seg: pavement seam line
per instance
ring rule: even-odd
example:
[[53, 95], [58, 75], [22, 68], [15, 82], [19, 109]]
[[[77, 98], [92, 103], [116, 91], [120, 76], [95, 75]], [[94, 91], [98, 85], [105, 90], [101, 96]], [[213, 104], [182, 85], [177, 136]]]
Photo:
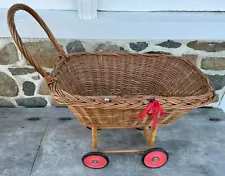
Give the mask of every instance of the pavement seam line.
[[44, 138], [47, 128], [49, 121], [48, 119], [46, 126], [45, 125], [45, 129], [39, 145], [38, 150], [34, 159], [34, 162], [33, 162], [31, 170], [29, 176], [31, 176], [31, 175], [33, 171], [34, 166], [37, 159], [38, 153], [39, 155], [40, 148], [42, 144], [42, 142]]

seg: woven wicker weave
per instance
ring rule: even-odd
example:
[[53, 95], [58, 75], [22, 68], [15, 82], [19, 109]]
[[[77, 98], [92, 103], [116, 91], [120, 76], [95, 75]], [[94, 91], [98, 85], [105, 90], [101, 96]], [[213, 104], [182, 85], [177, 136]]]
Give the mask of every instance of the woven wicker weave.
[[[13, 38], [18, 47], [24, 56], [45, 79], [48, 84], [52, 97], [59, 103], [66, 104], [84, 126], [107, 127], [120, 127], [122, 128], [150, 126], [152, 119], [147, 117], [140, 121], [137, 121], [137, 117], [140, 113], [149, 103], [148, 99], [153, 96], [160, 102], [165, 111], [165, 115], [157, 121], [159, 125], [167, 125], [179, 118], [194, 108], [200, 107], [211, 103], [215, 98], [215, 92], [214, 88], [206, 77], [197, 67], [181, 57], [177, 57], [165, 54], [154, 54], [108, 53], [102, 52], [90, 53], [86, 52], [82, 53], [65, 54], [46, 25], [36, 12], [26, 5], [20, 4], [16, 4], [9, 9], [8, 14], [8, 25]], [[31, 14], [39, 23], [45, 31], [58, 52], [59, 58], [50, 74], [40, 67], [27, 51], [22, 41], [17, 32], [14, 21], [14, 15], [17, 10], [24, 10]], [[111, 101], [105, 101], [106, 98]]]

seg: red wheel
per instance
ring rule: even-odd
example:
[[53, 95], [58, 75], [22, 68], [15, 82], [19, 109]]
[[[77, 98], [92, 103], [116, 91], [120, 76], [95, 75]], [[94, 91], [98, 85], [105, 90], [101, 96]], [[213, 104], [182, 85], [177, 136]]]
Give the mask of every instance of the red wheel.
[[82, 157], [82, 161], [84, 165], [90, 168], [95, 169], [99, 169], [103, 168], [107, 166], [109, 162], [109, 160], [107, 156], [100, 152], [90, 152], [86, 154]]
[[168, 153], [164, 150], [160, 148], [153, 148], [148, 150], [144, 153], [144, 154], [142, 158], [142, 161], [145, 166], [151, 168], [159, 168], [166, 164], [168, 160]]

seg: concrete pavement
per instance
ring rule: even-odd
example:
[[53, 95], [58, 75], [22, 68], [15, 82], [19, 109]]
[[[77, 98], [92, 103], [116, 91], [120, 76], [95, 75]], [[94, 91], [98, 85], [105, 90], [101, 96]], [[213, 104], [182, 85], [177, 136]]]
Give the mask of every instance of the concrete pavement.
[[[39, 109], [13, 108], [7, 109], [0, 109], [0, 176], [101, 176], [105, 175], [120, 176], [144, 176], [148, 175], [159, 176], [163, 176], [167, 175], [174, 176], [225, 176], [225, 114], [220, 109], [204, 108], [196, 109], [170, 125], [159, 129], [156, 140], [156, 146], [165, 149], [169, 154], [169, 160], [167, 164], [161, 168], [157, 169], [152, 169], [146, 168], [141, 162], [142, 153], [113, 154], [107, 154], [110, 160], [109, 165], [105, 168], [98, 170], [89, 169], [82, 164], [81, 159], [84, 154], [91, 151], [91, 131], [81, 126], [72, 113], [66, 108], [41, 108]], [[142, 131], [134, 129], [120, 129], [116, 130], [99, 130], [99, 147], [105, 149], [145, 148], [146, 146]], [[71, 120], [59, 120], [63, 117], [71, 117]], [[27, 120], [32, 117], [39, 118], [39, 120]], [[217, 121], [210, 121], [214, 118]]]

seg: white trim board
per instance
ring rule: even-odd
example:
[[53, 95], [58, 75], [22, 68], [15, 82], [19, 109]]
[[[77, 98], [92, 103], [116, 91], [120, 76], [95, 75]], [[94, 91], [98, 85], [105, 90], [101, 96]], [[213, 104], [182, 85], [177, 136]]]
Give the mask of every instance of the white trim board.
[[18, 3], [22, 3], [27, 5], [33, 8], [34, 9], [44, 9], [65, 10], [77, 10], [77, 0], [5, 0], [1, 0], [0, 7], [1, 8], [9, 8], [14, 4]]
[[225, 1], [223, 0], [188, 0], [184, 1], [178, 0], [125, 0], [98, 0], [98, 10], [111, 11], [224, 11], [225, 9]]
[[78, 15], [80, 19], [92, 19], [97, 18], [97, 0], [77, 0], [78, 10]]
[[[165, 40], [169, 39], [178, 40], [225, 40], [225, 13], [221, 12], [98, 12], [98, 18], [94, 19], [86, 20], [79, 19], [77, 11], [61, 11], [37, 10], [38, 14], [42, 17], [52, 31], [56, 38], [63, 38], [68, 39], [72, 38], [81, 39], [107, 39], [111, 40], [115, 39], [124, 40], [144, 40], [161, 39]], [[29, 38], [45, 38], [46, 34], [41, 29], [35, 21], [25, 12], [16, 13], [16, 25], [21, 36]], [[1, 23], [0, 37], [11, 37], [8, 28], [6, 18], [7, 9], [0, 9], [0, 25]]]
[[223, 110], [225, 113], [225, 95], [224, 95], [220, 103], [219, 108]]

